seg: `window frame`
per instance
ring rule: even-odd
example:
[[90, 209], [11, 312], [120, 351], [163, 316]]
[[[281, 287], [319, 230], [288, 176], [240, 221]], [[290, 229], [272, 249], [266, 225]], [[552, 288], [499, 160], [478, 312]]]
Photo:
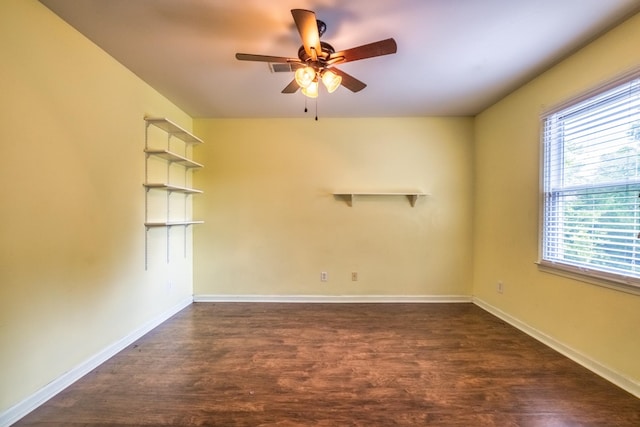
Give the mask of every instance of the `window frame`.
[[539, 271], [556, 275], [636, 295], [640, 295], [640, 278], [604, 271], [593, 268], [583, 267], [566, 263], [543, 259], [544, 248], [545, 222], [545, 179], [546, 175], [545, 134], [545, 120], [554, 114], [576, 106], [581, 103], [604, 93], [619, 86], [636, 79], [640, 79], [640, 69], [633, 69], [607, 82], [569, 99], [551, 108], [545, 110], [540, 114], [539, 127], [539, 190], [539, 218], [538, 241], [538, 259], [536, 263]]

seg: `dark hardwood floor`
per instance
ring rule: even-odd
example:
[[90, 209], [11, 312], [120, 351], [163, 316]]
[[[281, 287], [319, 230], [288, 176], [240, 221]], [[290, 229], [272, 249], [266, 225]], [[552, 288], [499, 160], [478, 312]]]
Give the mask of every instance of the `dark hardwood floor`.
[[640, 426], [640, 400], [564, 357], [472, 304], [313, 304], [203, 303], [193, 304], [18, 422], [17, 426], [225, 426], [393, 426], [398, 425], [473, 426]]

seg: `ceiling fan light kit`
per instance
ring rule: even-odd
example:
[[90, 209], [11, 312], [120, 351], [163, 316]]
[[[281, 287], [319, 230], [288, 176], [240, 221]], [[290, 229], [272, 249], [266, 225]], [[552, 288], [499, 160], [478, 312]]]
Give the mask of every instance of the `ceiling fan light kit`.
[[289, 64], [291, 70], [295, 70], [295, 79], [283, 89], [282, 93], [295, 93], [299, 88], [306, 97], [314, 98], [318, 96], [319, 81], [321, 81], [329, 93], [334, 92], [338, 87], [343, 86], [353, 92], [358, 92], [366, 87], [364, 83], [334, 66], [338, 64], [385, 55], [396, 53], [397, 47], [395, 40], [391, 38], [341, 51], [336, 52], [330, 44], [319, 40], [326, 30], [326, 25], [322, 20], [317, 20], [314, 12], [302, 9], [292, 9], [291, 12], [303, 44], [299, 49], [297, 58], [236, 53], [236, 60]]
[[318, 81], [321, 80], [328, 92], [329, 93], [333, 93], [341, 85], [342, 77], [327, 69], [317, 72], [313, 67], [308, 66], [299, 68], [295, 72], [295, 80], [298, 85], [302, 89], [302, 93], [306, 96], [313, 98], [317, 97], [318, 93]]

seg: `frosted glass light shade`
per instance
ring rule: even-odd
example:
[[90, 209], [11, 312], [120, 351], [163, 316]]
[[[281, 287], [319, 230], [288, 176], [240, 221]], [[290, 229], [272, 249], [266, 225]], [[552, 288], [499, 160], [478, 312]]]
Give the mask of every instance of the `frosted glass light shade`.
[[329, 93], [333, 92], [341, 85], [342, 77], [327, 69], [322, 75], [322, 81], [326, 88]]
[[312, 83], [316, 76], [315, 70], [311, 67], [307, 67], [302, 68], [298, 68], [295, 73], [295, 79], [298, 85], [302, 88], [306, 88]]
[[302, 88], [302, 93], [306, 96], [310, 98], [317, 98], [318, 94], [318, 81], [316, 80], [310, 83], [307, 87]]

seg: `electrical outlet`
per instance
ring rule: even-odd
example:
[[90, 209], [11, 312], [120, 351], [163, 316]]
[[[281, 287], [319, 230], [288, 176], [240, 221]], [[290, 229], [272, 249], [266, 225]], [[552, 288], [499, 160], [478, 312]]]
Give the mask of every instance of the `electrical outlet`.
[[351, 280], [354, 281], [358, 281], [358, 273], [356, 272], [352, 272], [351, 275]]
[[504, 291], [504, 285], [502, 281], [498, 281], [497, 283], [497, 287], [496, 288], [497, 292], [502, 294]]
[[328, 273], [326, 272], [321, 272], [320, 275], [320, 280], [323, 282], [327, 282], [328, 280]]

